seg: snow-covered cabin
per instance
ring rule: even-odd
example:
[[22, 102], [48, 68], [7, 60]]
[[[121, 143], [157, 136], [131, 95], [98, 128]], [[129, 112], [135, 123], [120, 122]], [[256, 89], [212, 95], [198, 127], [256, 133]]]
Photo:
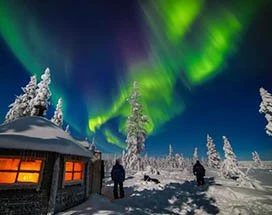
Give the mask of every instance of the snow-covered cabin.
[[67, 133], [48, 120], [42, 117], [25, 117], [0, 126], [0, 214], [52, 214], [66, 209], [76, 205], [82, 202], [89, 196], [91, 187], [90, 179], [91, 153]]

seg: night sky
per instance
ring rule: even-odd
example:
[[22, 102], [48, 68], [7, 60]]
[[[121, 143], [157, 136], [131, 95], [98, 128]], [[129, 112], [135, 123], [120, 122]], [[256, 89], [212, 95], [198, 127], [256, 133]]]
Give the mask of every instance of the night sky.
[[[259, 88], [263, 87], [272, 93], [272, 9], [272, 2], [268, 0], [208, 1], [199, 0], [109, 1], [98, 0], [62, 1], [49, 0], [45, 1], [22, 0], [20, 1], [0, 1], [0, 120], [3, 121], [10, 103], [14, 102], [15, 96], [22, 93], [21, 88], [27, 84], [30, 76], [36, 74], [39, 81], [46, 67], [50, 67], [52, 82], [50, 86], [52, 94], [51, 104], [55, 106], [59, 97], [63, 97], [65, 125], [69, 124], [73, 135], [79, 138], [95, 138], [99, 149], [106, 153], [119, 153], [125, 146], [125, 122], [129, 112], [129, 106], [126, 99], [131, 91], [134, 79], [139, 84], [144, 109], [150, 120], [146, 148], [149, 155], [162, 155], [168, 153], [168, 145], [172, 144], [174, 152], [182, 153], [186, 156], [192, 156], [194, 147], [199, 147], [199, 156], [206, 155], [206, 136], [211, 134], [222, 158], [223, 135], [228, 137], [239, 160], [251, 159], [251, 152], [255, 150], [259, 153], [262, 159], [272, 159], [272, 139], [265, 132], [266, 119], [258, 112], [260, 103]], [[52, 118], [54, 106], [47, 113], [48, 118]]]

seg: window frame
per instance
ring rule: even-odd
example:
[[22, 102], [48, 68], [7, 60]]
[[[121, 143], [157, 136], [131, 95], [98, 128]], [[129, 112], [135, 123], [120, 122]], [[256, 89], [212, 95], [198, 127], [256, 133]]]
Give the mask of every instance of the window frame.
[[[0, 183], [0, 190], [17, 189], [35, 189], [38, 191], [40, 190], [45, 164], [45, 158], [43, 157], [38, 156], [36, 157], [31, 157], [19, 155], [18, 156], [14, 155], [0, 155], [0, 158], [9, 159], [20, 159], [20, 161], [18, 165], [18, 169], [16, 170], [3, 170], [3, 172], [16, 172], [16, 181], [17, 181], [19, 173], [22, 172], [35, 173], [39, 172], [39, 176], [38, 181], [37, 183], [25, 182], [5, 183]], [[41, 160], [41, 164], [40, 171], [30, 170], [26, 170], [20, 171], [21, 162], [27, 160], [28, 160], [29, 157], [29, 160]]]
[[[84, 160], [80, 160], [65, 158], [63, 164], [63, 171], [62, 184], [62, 188], [64, 188], [66, 186], [79, 185], [83, 185], [84, 183], [85, 171], [86, 161]], [[74, 162], [79, 162], [83, 164], [82, 171], [82, 179], [78, 180], [65, 181], [66, 166], [66, 162], [71, 162], [76, 163]], [[73, 172], [74, 174], [74, 171]]]

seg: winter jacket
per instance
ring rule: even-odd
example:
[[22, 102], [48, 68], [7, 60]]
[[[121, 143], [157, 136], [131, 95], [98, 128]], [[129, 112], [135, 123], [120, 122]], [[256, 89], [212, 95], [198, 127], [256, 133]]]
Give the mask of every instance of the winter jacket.
[[204, 177], [205, 175], [205, 169], [200, 163], [196, 163], [193, 168], [193, 172], [195, 176], [196, 175], [198, 177]]
[[118, 164], [115, 164], [112, 169], [111, 173], [111, 177], [113, 181], [119, 183], [124, 181], [125, 179], [125, 171], [122, 165]]

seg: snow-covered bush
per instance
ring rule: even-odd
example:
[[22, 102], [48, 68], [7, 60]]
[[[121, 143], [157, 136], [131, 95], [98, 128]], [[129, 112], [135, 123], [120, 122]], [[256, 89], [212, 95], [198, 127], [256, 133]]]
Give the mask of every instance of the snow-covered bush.
[[260, 88], [260, 94], [262, 99], [262, 103], [261, 101], [259, 112], [265, 114], [265, 117], [268, 123], [265, 128], [266, 132], [269, 136], [272, 136], [272, 96], [268, 91], [263, 88]]
[[207, 137], [207, 146], [208, 152], [207, 150], [208, 161], [207, 163], [209, 167], [213, 168], [220, 169], [220, 164], [221, 160], [219, 155], [216, 150], [215, 143], [214, 145], [213, 140], [208, 134]]

